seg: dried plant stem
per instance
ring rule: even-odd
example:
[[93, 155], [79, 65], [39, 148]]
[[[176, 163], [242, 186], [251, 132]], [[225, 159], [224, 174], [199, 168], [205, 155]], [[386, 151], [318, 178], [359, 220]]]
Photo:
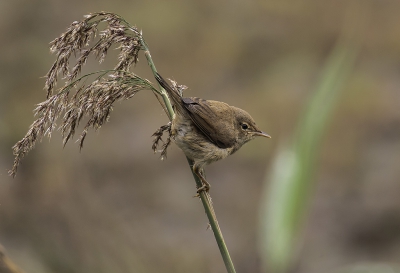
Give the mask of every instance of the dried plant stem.
[[[220, 251], [222, 257], [226, 268], [228, 273], [234, 273], [236, 272], [232, 261], [227, 247], [223, 237], [222, 232], [219, 226], [215, 212], [212, 203], [211, 197], [207, 191], [201, 191], [199, 195], [209, 221], [209, 223], [213, 232]], [[148, 63], [151, 68], [155, 77], [157, 71], [153, 61], [149, 49], [142, 36], [141, 43]], [[168, 114], [171, 121], [175, 114], [170, 101], [165, 90], [160, 86], [161, 91], [161, 95], [164, 101]], [[193, 162], [191, 159], [187, 158], [188, 163], [191, 170], [198, 189], [203, 185], [201, 181], [198, 177], [193, 171]]]

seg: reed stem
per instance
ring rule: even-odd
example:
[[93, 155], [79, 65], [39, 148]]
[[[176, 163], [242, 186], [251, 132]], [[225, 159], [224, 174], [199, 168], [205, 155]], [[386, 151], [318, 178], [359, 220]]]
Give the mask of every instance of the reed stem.
[[[207, 191], [201, 191], [199, 195], [209, 221], [209, 223], [213, 232], [218, 246], [226, 268], [228, 273], [234, 273], [236, 272], [232, 261], [227, 247], [223, 237], [222, 232], [219, 226], [215, 212], [212, 203], [211, 197]], [[175, 114], [170, 101], [166, 92], [160, 85], [161, 95], [165, 104], [166, 110], [170, 120], [172, 120]], [[149, 65], [155, 77], [157, 71], [153, 61], [148, 47], [142, 36], [141, 42], [145, 55]], [[195, 181], [198, 188], [202, 186], [202, 182], [193, 171], [192, 167], [194, 162], [191, 159], [187, 158], [188, 163], [193, 175]]]

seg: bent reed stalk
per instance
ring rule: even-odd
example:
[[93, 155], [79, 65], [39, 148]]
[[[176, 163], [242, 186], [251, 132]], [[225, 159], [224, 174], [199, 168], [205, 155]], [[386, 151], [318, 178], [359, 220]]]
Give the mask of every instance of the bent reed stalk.
[[[47, 92], [47, 100], [37, 105], [34, 112], [38, 118], [33, 122], [25, 136], [13, 146], [13, 152], [15, 156], [13, 167], [8, 173], [15, 178], [20, 161], [34, 148], [37, 141], [46, 136], [50, 138], [53, 130], [57, 128], [56, 121], [62, 116], [62, 124], [58, 127], [62, 134], [64, 147], [72, 138], [83, 117], [87, 116], [88, 120], [78, 140], [81, 149], [89, 129], [97, 130], [108, 121], [114, 102], [130, 99], [138, 92], [142, 90], [151, 90], [171, 121], [175, 114], [165, 89], [160, 86], [156, 89], [150, 81], [130, 72], [130, 68], [138, 62], [138, 54], [142, 50], [154, 75], [157, 71], [148, 48], [141, 31], [131, 25], [119, 15], [107, 12], [97, 12], [84, 16], [83, 20], [79, 22], [75, 21], [61, 36], [52, 41], [50, 49], [56, 56], [56, 60], [45, 77], [46, 79], [45, 88]], [[231, 259], [220, 228], [216, 216], [209, 193], [202, 190], [199, 194], [228, 273], [234, 273], [235, 269]], [[108, 50], [115, 44], [119, 50], [118, 62], [113, 69], [97, 71], [78, 77], [87, 61], [90, 55], [94, 55], [100, 63], [105, 60]], [[194, 177], [197, 187], [201, 187], [202, 183], [192, 170], [193, 162], [187, 157], [189, 165]], [[169, 137], [163, 146], [161, 157], [166, 157], [166, 150], [170, 142]], [[65, 81], [64, 87], [56, 89], [57, 84], [60, 74]], [[158, 140], [161, 140], [162, 133], [157, 135], [155, 132], [156, 139], [152, 148], [156, 151]], [[76, 59], [75, 64], [71, 69], [69, 62], [73, 55]], [[104, 30], [98, 31], [99, 23], [106, 23]], [[183, 91], [185, 87], [172, 82], [179, 90]], [[90, 77], [96, 77], [88, 84], [86, 83]]]

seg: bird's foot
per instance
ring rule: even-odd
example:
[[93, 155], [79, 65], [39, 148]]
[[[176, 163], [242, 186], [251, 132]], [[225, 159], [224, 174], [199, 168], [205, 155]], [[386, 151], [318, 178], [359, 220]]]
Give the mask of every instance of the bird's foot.
[[197, 189], [197, 193], [199, 194], [200, 192], [204, 191], [208, 193], [210, 189], [210, 185], [207, 181], [203, 180], [202, 183], [203, 181], [203, 185], [201, 187]]
[[204, 192], [208, 193], [210, 188], [210, 184], [207, 182], [205, 183], [201, 186], [202, 187], [197, 188], [197, 194], [194, 196], [192, 197], [199, 197], [200, 199], [200, 194], [202, 191], [206, 191]]
[[206, 181], [205, 176], [204, 169], [200, 167], [199, 166], [199, 165], [194, 164], [193, 169], [193, 171], [200, 180], [202, 183], [202, 187], [201, 185], [198, 189], [197, 187], [197, 195], [195, 196], [199, 196], [200, 193], [204, 191], [207, 193], [209, 192], [210, 188], [210, 184]]
[[203, 191], [207, 192], [208, 193], [210, 188], [206, 185], [205, 185], [201, 186], [201, 187], [197, 189], [197, 193], [199, 193]]

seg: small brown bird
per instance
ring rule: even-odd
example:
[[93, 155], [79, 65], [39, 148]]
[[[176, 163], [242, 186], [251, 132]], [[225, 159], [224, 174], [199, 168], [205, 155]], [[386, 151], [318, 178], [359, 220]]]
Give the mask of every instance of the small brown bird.
[[159, 83], [167, 92], [174, 105], [175, 115], [172, 120], [170, 131], [171, 137], [176, 144], [184, 153], [189, 158], [194, 162], [193, 167], [193, 171], [203, 183], [202, 187], [198, 188], [198, 192], [205, 190], [208, 191], [210, 187], [204, 176], [204, 166], [216, 161], [223, 159], [237, 151], [244, 144], [258, 136], [270, 138], [270, 136], [259, 129], [251, 116], [245, 111], [239, 108], [231, 106], [223, 102], [202, 99], [195, 97], [185, 98], [181, 96], [176, 87], [169, 85], [158, 73], [155, 78]]

